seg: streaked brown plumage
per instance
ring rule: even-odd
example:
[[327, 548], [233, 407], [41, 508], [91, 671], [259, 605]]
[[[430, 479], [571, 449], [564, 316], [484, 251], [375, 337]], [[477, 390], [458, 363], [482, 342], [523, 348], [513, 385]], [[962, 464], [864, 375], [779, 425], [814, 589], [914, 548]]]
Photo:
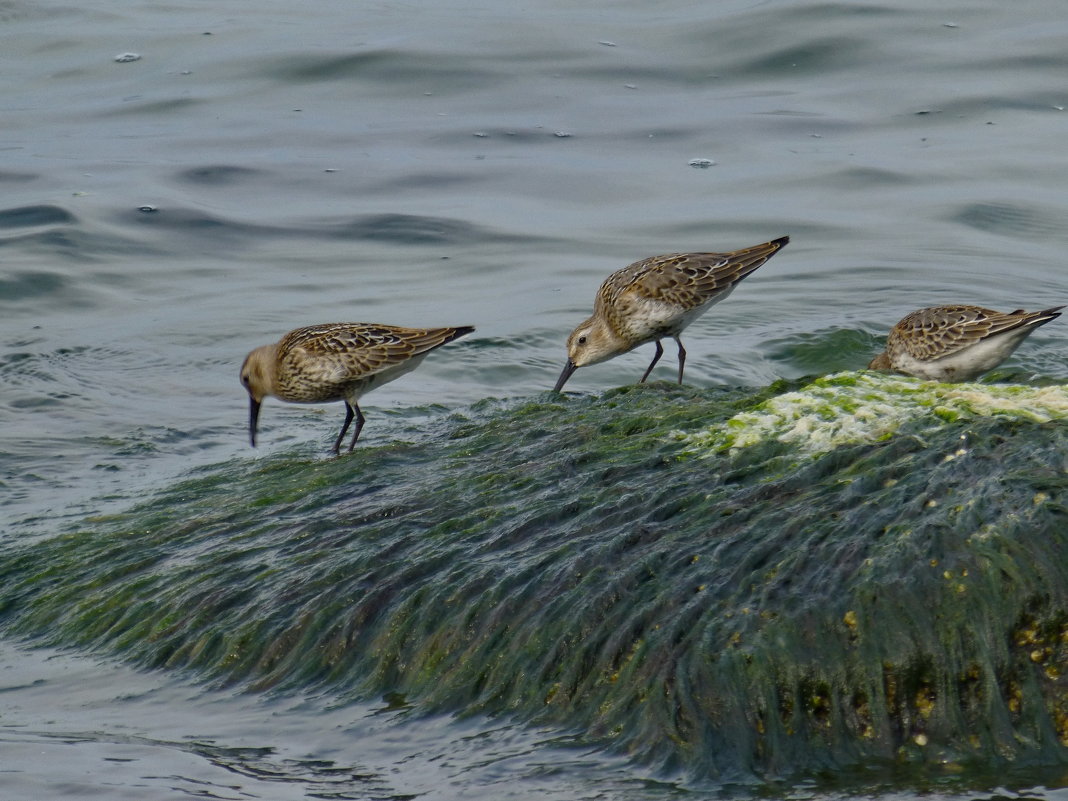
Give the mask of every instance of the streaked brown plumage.
[[357, 402], [362, 395], [414, 369], [431, 350], [474, 331], [470, 326], [421, 329], [369, 323], [335, 323], [304, 327], [289, 332], [278, 343], [262, 346], [249, 353], [241, 367], [241, 380], [250, 396], [250, 442], [254, 448], [260, 404], [268, 394], [293, 403], [317, 403], [345, 401], [346, 418], [332, 450], [336, 454], [353, 418], [356, 424], [349, 451], [353, 450], [365, 421]]
[[576, 368], [607, 360], [651, 341], [656, 341], [656, 352], [639, 383], [644, 382], [663, 353], [661, 339], [670, 335], [678, 344], [679, 362], [678, 380], [681, 385], [686, 353], [680, 339], [681, 331], [714, 304], [726, 298], [738, 283], [762, 265], [789, 242], [789, 237], [782, 238], [733, 252], [719, 253], [687, 253], [658, 256], [636, 262], [612, 274], [601, 286], [596, 297], [593, 315], [573, 330], [567, 342], [569, 359], [554, 389], [559, 392]]
[[970, 381], [1000, 364], [1038, 327], [1058, 317], [1063, 306], [1035, 312], [1020, 310], [1004, 313], [974, 305], [947, 305], [920, 309], [907, 315], [890, 330], [885, 350], [870, 362], [869, 369], [891, 370], [925, 379], [946, 382]]

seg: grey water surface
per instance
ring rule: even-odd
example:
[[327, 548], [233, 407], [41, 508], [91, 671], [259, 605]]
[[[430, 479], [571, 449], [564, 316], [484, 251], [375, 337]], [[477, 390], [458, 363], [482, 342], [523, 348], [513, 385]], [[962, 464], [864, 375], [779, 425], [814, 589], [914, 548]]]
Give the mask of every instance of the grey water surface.
[[[339, 408], [264, 405], [259, 449], [247, 446], [247, 399], [236, 376], [245, 353], [300, 325], [337, 321], [476, 326], [478, 332], [435, 353], [414, 373], [367, 397], [363, 446], [443, 436], [452, 413], [488, 399], [538, 399], [557, 379], [569, 330], [589, 313], [597, 286], [609, 272], [645, 256], [683, 250], [730, 250], [788, 234], [792, 243], [686, 333], [688, 385], [763, 388], [774, 380], [863, 367], [878, 348], [878, 336], [909, 310], [946, 301], [1039, 309], [1068, 302], [1064, 255], [1068, 240], [1068, 17], [1061, 2], [689, 2], [382, 2], [136, 3], [17, 1], [0, 4], [0, 72], [0, 548], [55, 537], [114, 514], [197, 470], [294, 453], [324, 457], [343, 416]], [[401, 706], [242, 695], [72, 651], [45, 652], [0, 639], [0, 798], [652, 798], [747, 791], [685, 784], [599, 750], [574, 732], [533, 730], [501, 720], [414, 719]], [[1056, 321], [1033, 334], [1008, 365], [1017, 377], [1065, 381], [1065, 329]], [[594, 394], [638, 379], [649, 348], [575, 373], [568, 390]], [[1005, 796], [1065, 797], [1016, 776]], [[880, 788], [885, 797], [913, 797], [919, 788]], [[655, 377], [675, 375], [671, 346]]]

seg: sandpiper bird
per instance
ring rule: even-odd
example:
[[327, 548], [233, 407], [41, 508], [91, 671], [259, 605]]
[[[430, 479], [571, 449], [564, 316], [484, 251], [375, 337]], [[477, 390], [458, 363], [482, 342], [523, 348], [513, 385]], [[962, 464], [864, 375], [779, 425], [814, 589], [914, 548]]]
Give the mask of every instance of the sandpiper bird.
[[885, 350], [870, 362], [869, 369], [890, 370], [925, 379], [946, 382], [970, 381], [1004, 361], [1038, 327], [1058, 317], [1063, 306], [1035, 312], [1020, 310], [1004, 313], [973, 305], [946, 305], [921, 309], [909, 314], [894, 326], [889, 333]]
[[644, 383], [663, 353], [660, 339], [671, 336], [678, 345], [678, 382], [682, 383], [686, 352], [680, 340], [682, 330], [716, 303], [726, 298], [739, 282], [762, 265], [790, 241], [785, 236], [766, 243], [728, 253], [686, 253], [657, 256], [636, 262], [612, 274], [601, 286], [595, 300], [593, 315], [574, 329], [567, 341], [569, 358], [554, 388], [558, 392], [577, 368], [605, 361], [651, 341], [656, 343], [655, 354], [639, 383]]
[[353, 450], [365, 421], [357, 402], [362, 395], [413, 370], [431, 350], [474, 331], [470, 326], [419, 329], [369, 323], [334, 323], [304, 327], [289, 332], [278, 343], [262, 346], [249, 353], [241, 367], [240, 378], [250, 397], [250, 443], [255, 448], [258, 417], [261, 404], [265, 396], [272, 395], [289, 402], [308, 403], [344, 401], [347, 415], [332, 450], [336, 455], [354, 416], [357, 424], [348, 451]]

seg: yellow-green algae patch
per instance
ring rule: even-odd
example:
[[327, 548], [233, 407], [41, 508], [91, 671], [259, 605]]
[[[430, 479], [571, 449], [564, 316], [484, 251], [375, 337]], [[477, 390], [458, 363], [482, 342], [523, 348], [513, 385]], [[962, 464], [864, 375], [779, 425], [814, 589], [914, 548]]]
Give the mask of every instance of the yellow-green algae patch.
[[843, 445], [877, 442], [891, 438], [903, 424], [928, 420], [932, 428], [948, 423], [984, 417], [997, 417], [1042, 423], [1068, 417], [1068, 386], [991, 385], [974, 383], [951, 384], [866, 372], [845, 372], [822, 377], [797, 390], [778, 395], [709, 428], [693, 432], [673, 431], [672, 436], [686, 444], [685, 454], [698, 455], [742, 449], [773, 439], [811, 453], [825, 452]]

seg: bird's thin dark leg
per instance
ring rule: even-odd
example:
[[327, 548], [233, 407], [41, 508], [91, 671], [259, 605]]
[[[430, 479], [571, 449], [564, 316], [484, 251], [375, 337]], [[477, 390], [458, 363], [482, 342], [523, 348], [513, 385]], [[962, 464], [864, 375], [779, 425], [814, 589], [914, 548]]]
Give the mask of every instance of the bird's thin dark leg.
[[353, 437], [348, 450], [352, 452], [365, 422], [365, 419], [358, 405], [354, 403], [353, 408], [355, 409], [356, 423]]
[[[341, 431], [336, 440], [332, 450], [335, 455], [339, 455], [341, 443], [354, 416], [354, 411], [347, 401], [345, 402], [346, 412], [346, 416]], [[357, 434], [359, 429], [359, 425], [358, 423]]]
[[678, 346], [678, 383], [681, 385], [683, 381], [683, 373], [686, 355], [685, 349], [679, 338], [675, 336], [675, 340]]
[[650, 364], [642, 377], [638, 383], [644, 383], [650, 374], [656, 364], [663, 354], [663, 349], [660, 340], [656, 340], [656, 351]]

